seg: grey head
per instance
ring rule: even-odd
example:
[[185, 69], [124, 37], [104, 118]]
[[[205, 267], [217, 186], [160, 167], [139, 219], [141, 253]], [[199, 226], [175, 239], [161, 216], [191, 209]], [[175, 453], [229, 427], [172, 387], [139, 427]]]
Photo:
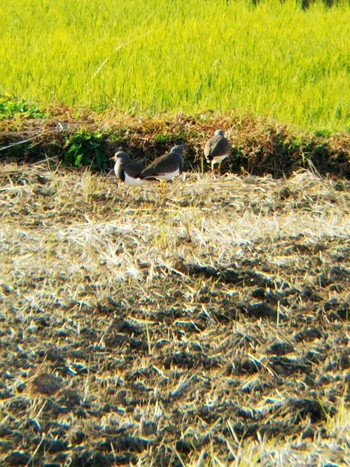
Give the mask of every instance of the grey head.
[[176, 153], [180, 155], [182, 156], [180, 157], [183, 157], [183, 153], [185, 146], [184, 144], [180, 145], [176, 145], [171, 148], [170, 153]]
[[181, 173], [184, 165], [184, 156], [183, 151], [184, 153], [185, 145], [183, 144], [181, 145], [177, 145], [172, 147], [169, 154], [174, 154], [178, 157], [180, 173]]
[[116, 161], [120, 160], [123, 163], [127, 163], [131, 161], [130, 156], [124, 151], [120, 150], [116, 152], [113, 158]]
[[125, 182], [125, 175], [127, 175], [127, 178], [131, 178], [136, 179], [144, 168], [141, 164], [135, 161], [131, 160], [129, 155], [124, 151], [117, 151], [114, 156], [115, 163], [114, 168], [115, 175], [122, 181]]

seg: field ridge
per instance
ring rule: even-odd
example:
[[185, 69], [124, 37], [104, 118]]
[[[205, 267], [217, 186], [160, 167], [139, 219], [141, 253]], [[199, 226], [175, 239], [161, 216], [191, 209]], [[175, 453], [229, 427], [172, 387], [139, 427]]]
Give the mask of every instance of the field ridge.
[[[255, 119], [249, 116], [243, 118], [233, 114], [222, 115], [213, 113], [202, 114], [195, 116], [181, 114], [173, 116], [165, 115], [154, 117], [134, 117], [123, 114], [97, 114], [88, 110], [60, 109], [51, 109], [50, 114], [47, 118], [21, 118], [20, 113], [17, 118], [7, 118], [0, 121], [0, 156], [2, 161], [34, 162], [42, 159], [54, 157], [67, 162], [66, 154], [70, 151], [73, 145], [79, 145], [79, 150], [86, 155], [85, 163], [94, 169], [105, 170], [111, 168], [111, 158], [117, 148], [121, 147], [130, 152], [131, 157], [142, 160], [146, 163], [167, 151], [173, 144], [186, 143], [186, 170], [201, 171], [206, 169], [203, 159], [203, 149], [205, 142], [218, 127], [224, 129], [232, 147], [231, 157], [223, 164], [223, 172], [243, 173], [247, 172], [256, 175], [270, 174], [274, 177], [287, 177], [300, 168], [313, 170], [320, 174], [350, 178], [350, 139], [347, 133], [315, 133], [301, 132], [294, 128], [269, 119]], [[96, 165], [96, 153], [102, 161], [100, 165]]]

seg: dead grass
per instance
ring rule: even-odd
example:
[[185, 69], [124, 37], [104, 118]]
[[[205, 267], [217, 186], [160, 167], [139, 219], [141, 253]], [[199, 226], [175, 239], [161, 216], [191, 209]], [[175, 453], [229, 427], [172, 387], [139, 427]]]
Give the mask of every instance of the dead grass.
[[76, 465], [257, 465], [349, 465], [349, 324], [350, 241], [349, 182], [318, 177], [315, 173], [300, 170], [287, 180], [229, 175], [220, 177], [190, 173], [185, 183], [180, 180], [168, 185], [167, 201], [163, 202], [156, 186], [135, 191], [117, 184], [114, 176], [72, 172], [49, 161], [30, 166], [2, 165], [0, 194], [1, 216], [0, 246], [2, 267], [0, 304], [1, 334], [0, 354], [1, 364], [1, 462], [7, 465], [54, 463]]

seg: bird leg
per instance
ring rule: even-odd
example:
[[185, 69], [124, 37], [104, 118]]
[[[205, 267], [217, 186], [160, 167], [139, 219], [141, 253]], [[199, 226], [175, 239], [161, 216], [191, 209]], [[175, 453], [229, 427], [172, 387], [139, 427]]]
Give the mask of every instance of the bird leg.
[[[215, 177], [215, 165], [217, 162], [213, 160], [211, 162], [211, 167], [212, 173]], [[218, 164], [220, 169], [221, 165], [220, 162]], [[219, 169], [219, 173], [220, 175], [220, 171]]]
[[213, 160], [211, 162], [212, 173], [215, 174], [215, 164], [217, 164], [217, 172], [220, 176], [221, 174], [221, 169], [222, 163], [224, 159], [223, 157], [223, 159]]
[[166, 180], [162, 180], [160, 183], [160, 186], [163, 200], [164, 204], [166, 202], [167, 190], [167, 182]]

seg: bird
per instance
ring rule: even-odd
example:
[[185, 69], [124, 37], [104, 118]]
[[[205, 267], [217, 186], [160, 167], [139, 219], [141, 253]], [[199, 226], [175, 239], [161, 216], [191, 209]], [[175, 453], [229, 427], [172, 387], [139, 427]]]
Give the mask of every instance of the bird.
[[144, 180], [140, 178], [140, 173], [144, 170], [144, 166], [138, 162], [132, 160], [126, 152], [122, 151], [117, 151], [113, 158], [115, 161], [114, 172], [118, 179], [123, 182], [127, 185], [134, 187], [148, 184], [150, 182], [148, 180]]
[[215, 131], [214, 136], [209, 139], [206, 143], [204, 149], [204, 154], [207, 161], [211, 166], [212, 172], [214, 169], [214, 165], [218, 164], [220, 172], [222, 161], [230, 155], [231, 149], [230, 145], [227, 139], [225, 138], [223, 130], [219, 129]]
[[140, 173], [139, 176], [142, 180], [152, 180], [156, 179], [160, 181], [169, 181], [173, 179], [177, 176], [181, 174], [184, 165], [184, 161], [183, 156], [184, 145], [177, 145], [172, 147], [169, 153], [164, 154], [164, 155], [157, 158]]
[[173, 180], [176, 177], [181, 174], [183, 169], [184, 163], [183, 155], [184, 145], [177, 145], [172, 147], [169, 153], [164, 154], [164, 155], [157, 158], [148, 166], [140, 173], [140, 178], [144, 180], [158, 180], [160, 183], [160, 187], [162, 194], [163, 200], [165, 203], [166, 195], [166, 183]]

